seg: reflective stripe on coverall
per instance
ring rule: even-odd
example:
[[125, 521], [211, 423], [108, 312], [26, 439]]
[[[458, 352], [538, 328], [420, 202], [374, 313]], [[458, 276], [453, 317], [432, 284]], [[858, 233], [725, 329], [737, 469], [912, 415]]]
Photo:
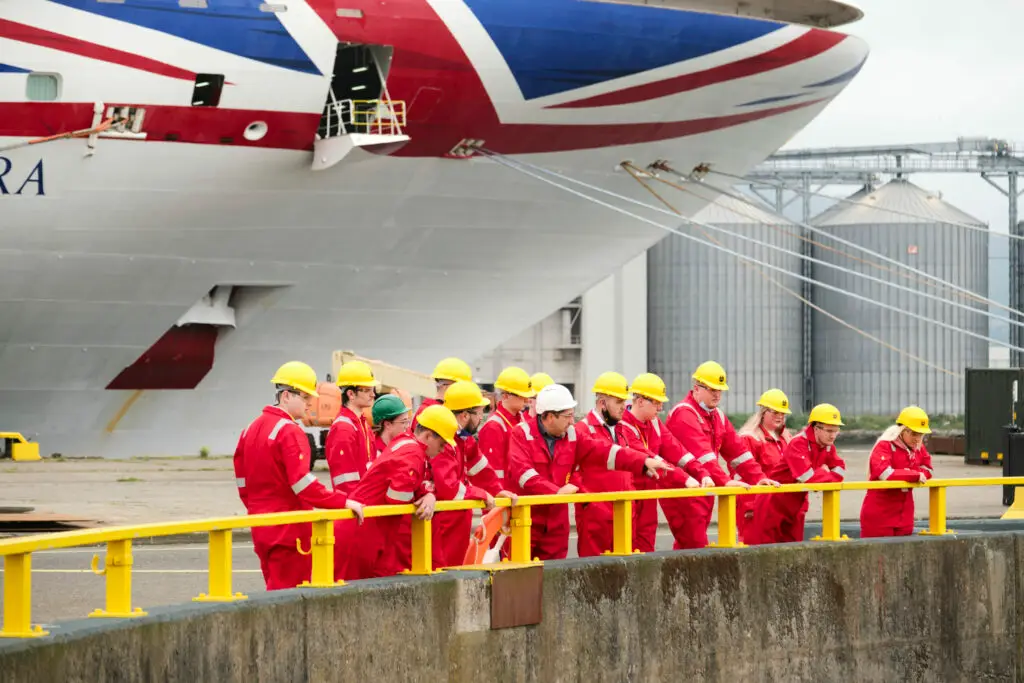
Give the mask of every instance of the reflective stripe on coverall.
[[[612, 512], [612, 503], [596, 502], [587, 504], [575, 504], [574, 508], [577, 537], [577, 551], [579, 557], [596, 556], [613, 549]], [[627, 472], [596, 468], [588, 468], [573, 475], [571, 483], [576, 484], [582, 494], [633, 490], [633, 475]], [[616, 444], [623, 446], [627, 445], [621, 432], [622, 423], [609, 427], [595, 410], [591, 410], [586, 417], [575, 425], [576, 434], [586, 433], [598, 441], [609, 446]]]
[[[914, 520], [914, 505], [913, 494], [910, 489], [867, 490], [860, 514], [861, 538], [909, 535], [913, 534]], [[912, 453], [898, 437], [892, 441], [879, 441], [870, 454], [869, 481], [903, 481], [917, 483], [921, 473], [929, 480], [933, 475], [931, 458], [923, 444]]]
[[488, 460], [495, 473], [504, 486], [506, 473], [510, 433], [512, 429], [523, 422], [523, 413], [514, 416], [499, 402], [489, 417], [480, 428], [477, 435], [478, 449]]
[[[792, 436], [785, 428], [781, 436], [775, 434], [765, 429], [760, 425], [755, 428], [759, 432], [753, 435], [745, 434], [741, 436], [750, 452], [761, 467], [763, 472], [769, 472], [782, 460], [784, 449]], [[756, 499], [755, 495], [736, 496], [737, 526], [741, 542], [754, 514]]]
[[[249, 514], [344, 508], [348, 499], [344, 493], [328, 490], [310, 471], [310, 449], [306, 434], [285, 411], [276, 406], [267, 406], [257, 418], [242, 432], [234, 454], [234, 467], [238, 493]], [[259, 558], [267, 590], [291, 588], [311, 579], [311, 557], [299, 553], [295, 542], [300, 541], [308, 548], [312, 530], [311, 523], [252, 528], [253, 549]]]
[[370, 464], [377, 457], [373, 441], [373, 434], [365, 417], [357, 414], [347, 407], [342, 406], [337, 417], [333, 422], [328, 433], [324, 449], [333, 488], [347, 494], [354, 490]]

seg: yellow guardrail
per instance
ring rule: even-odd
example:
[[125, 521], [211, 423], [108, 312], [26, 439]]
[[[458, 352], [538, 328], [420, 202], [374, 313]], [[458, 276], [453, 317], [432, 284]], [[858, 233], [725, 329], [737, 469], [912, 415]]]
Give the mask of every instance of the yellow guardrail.
[[[208, 592], [193, 598], [196, 602], [226, 602], [247, 599], [232, 589], [232, 530], [300, 523], [313, 524], [309, 550], [298, 549], [312, 556], [312, 575], [308, 587], [335, 587], [343, 582], [334, 582], [334, 520], [355, 518], [350, 510], [314, 510], [136, 525], [45, 534], [0, 540], [0, 554], [4, 559], [4, 612], [0, 637], [25, 638], [48, 635], [41, 627], [31, 625], [31, 553], [45, 550], [106, 544], [104, 567], [100, 569], [98, 555], [92, 559], [93, 571], [106, 578], [106, 609], [97, 609], [88, 616], [126, 618], [145, 615], [141, 608], [131, 606], [132, 539], [206, 532], [209, 536]], [[813, 541], [848, 541], [840, 532], [839, 496], [844, 491], [927, 488], [929, 492], [929, 529], [920, 533], [928, 535], [947, 535], [946, 488], [1007, 485], [1024, 486], [1024, 476], [933, 480], [921, 485], [904, 482], [856, 482], [741, 488], [672, 489], [565, 495], [522, 496], [511, 510], [511, 564], [529, 563], [531, 514], [532, 506], [610, 501], [613, 506], [613, 555], [632, 555], [632, 501], [642, 500], [716, 496], [718, 500], [718, 541], [711, 546], [721, 548], [738, 548], [735, 496], [820, 491], [823, 496], [823, 530]], [[412, 518], [412, 565], [408, 575], [432, 574], [431, 522]], [[416, 510], [412, 504], [366, 507], [366, 518], [411, 515]], [[438, 502], [436, 512], [482, 508], [480, 501]], [[509, 507], [508, 499], [497, 499], [497, 506]]]

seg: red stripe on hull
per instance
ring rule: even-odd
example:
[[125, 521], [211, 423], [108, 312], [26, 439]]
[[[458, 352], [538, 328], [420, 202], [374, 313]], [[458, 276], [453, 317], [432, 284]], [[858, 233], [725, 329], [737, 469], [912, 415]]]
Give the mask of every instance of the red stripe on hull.
[[802, 36], [773, 50], [732, 63], [694, 73], [557, 105], [551, 105], [550, 109], [600, 107], [635, 103], [672, 95], [770, 71], [808, 59], [829, 50], [845, 39], [845, 35], [827, 31], [812, 29]]
[[156, 74], [182, 80], [195, 80], [195, 73], [175, 66], [127, 52], [0, 18], [0, 37], [36, 45]]
[[[146, 111], [143, 130], [147, 135], [147, 141], [173, 141], [187, 143], [304, 150], [311, 150], [320, 120], [320, 114], [197, 107], [147, 106], [143, 103], [120, 103], [106, 103], [113, 106], [131, 105], [144, 107]], [[28, 102], [24, 103], [0, 103], [0, 136], [25, 137], [43, 137], [86, 128], [92, 125], [93, 103], [60, 103]], [[266, 136], [258, 141], [245, 140], [243, 134], [248, 124], [261, 120], [269, 126]]]

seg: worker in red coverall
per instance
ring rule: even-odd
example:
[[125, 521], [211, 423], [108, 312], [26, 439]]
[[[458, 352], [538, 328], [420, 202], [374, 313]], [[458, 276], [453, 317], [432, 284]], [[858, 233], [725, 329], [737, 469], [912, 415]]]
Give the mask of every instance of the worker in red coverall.
[[[433, 517], [436, 500], [429, 464], [446, 446], [455, 447], [458, 424], [452, 412], [440, 404], [426, 407], [415, 420], [412, 433], [403, 434], [391, 442], [381, 457], [375, 461], [349, 498], [366, 506], [415, 504], [417, 518], [427, 520]], [[369, 518], [359, 527], [347, 519], [339, 525], [339, 541], [335, 546], [335, 579], [349, 580], [373, 577], [391, 576], [411, 567], [411, 519], [407, 515]]]
[[[508, 481], [521, 494], [534, 495], [575, 493], [579, 487], [568, 482], [576, 470], [582, 470], [585, 476], [590, 469], [619, 470], [632, 473], [646, 473], [653, 477], [672, 469], [670, 465], [645, 453], [598, 440], [587, 432], [577, 432], [573, 424], [575, 401], [567, 388], [553, 383], [540, 391], [536, 398], [537, 418], [527, 421], [513, 429], [510, 443]], [[542, 560], [564, 559], [567, 555], [569, 534], [568, 506], [563, 504], [539, 506], [532, 509], [531, 556]]]
[[325, 445], [325, 455], [334, 489], [348, 494], [354, 489], [376, 455], [371, 427], [364, 414], [365, 409], [373, 405], [375, 396], [374, 389], [378, 384], [369, 365], [361, 361], [350, 361], [342, 365], [338, 373], [337, 383], [340, 388], [342, 405], [328, 433]]
[[[314, 370], [304, 362], [292, 361], [281, 366], [271, 380], [276, 389], [276, 403], [263, 409], [262, 413], [242, 432], [234, 454], [234, 467], [239, 495], [249, 514], [349, 508], [362, 520], [362, 506], [342, 493], [325, 488], [310, 471], [310, 447], [304, 431], [295, 421], [306, 414], [308, 401], [317, 396], [317, 380]], [[252, 534], [254, 551], [259, 558], [267, 590], [292, 588], [311, 578], [311, 556], [300, 554], [296, 543], [311, 539], [311, 523], [267, 527], [253, 527]]]
[[468, 364], [459, 358], [449, 357], [438, 362], [431, 375], [435, 382], [436, 393], [434, 398], [425, 398], [413, 416], [414, 421], [426, 407], [432, 405], [442, 405], [446, 389], [457, 381], [473, 381], [472, 370]]
[[[505, 490], [485, 456], [479, 453], [474, 435], [479, 428], [483, 415], [483, 407], [490, 404], [474, 382], [459, 381], [452, 384], [445, 393], [444, 404], [455, 416], [459, 426], [455, 448], [448, 446], [430, 463], [437, 499], [443, 501], [477, 500], [484, 501], [486, 510], [493, 509], [495, 496], [517, 500], [516, 495]], [[459, 565], [464, 561], [472, 529], [473, 510], [438, 512], [432, 522], [433, 537], [432, 544], [435, 568]]]
[[392, 440], [409, 429], [412, 423], [409, 409], [397, 395], [391, 394], [386, 394], [376, 399], [373, 405], [372, 414], [374, 437], [374, 459], [380, 456]]
[[[838, 455], [834, 443], [843, 423], [838, 409], [830, 404], [819, 404], [811, 410], [807, 427], [793, 438], [785, 448], [782, 459], [770, 471], [769, 475], [785, 484], [842, 482], [846, 476], [845, 463]], [[747, 527], [746, 544], [800, 542], [804, 540], [804, 524], [808, 503], [808, 493], [780, 493], [757, 496], [754, 518]]]
[[[699, 366], [693, 374], [694, 386], [685, 399], [672, 408], [665, 425], [688, 452], [694, 455], [716, 486], [736, 486], [748, 489], [750, 485], [779, 485], [766, 477], [757, 462], [736, 433], [734, 427], [718, 407], [724, 391], [728, 390], [725, 370], [717, 362], [707, 361]], [[661, 506], [675, 539], [674, 549], [704, 548], [708, 543], [707, 531], [714, 506], [713, 497], [660, 500]], [[719, 464], [719, 456], [725, 459], [729, 472], [724, 471]]]
[[[589, 433], [604, 444], [628, 446], [620, 425], [625, 409], [625, 400], [628, 396], [628, 382], [624, 376], [616, 372], [606, 372], [598, 376], [592, 388], [595, 395], [595, 406], [575, 427], [576, 434]], [[612, 503], [604, 502], [574, 504], [578, 557], [596, 556], [613, 549]], [[581, 491], [589, 493], [633, 490], [633, 476], [630, 472], [593, 468], [580, 471], [571, 481]]]
[[478, 438], [479, 450], [488, 460], [498, 477], [504, 482], [506, 474], [509, 438], [512, 428], [521, 423], [525, 415], [524, 410], [529, 399], [535, 396], [530, 377], [526, 371], [517, 367], [511, 366], [504, 369], [498, 376], [494, 384], [495, 389], [499, 392], [499, 401], [488, 419], [479, 430]]
[[[679, 488], [712, 487], [714, 483], [693, 455], [687, 452], [661, 421], [659, 415], [668, 399], [664, 380], [652, 373], [642, 373], [634, 379], [628, 390], [633, 401], [624, 415], [623, 424], [627, 438], [627, 445], [638, 450], [643, 450], [663, 459], [677, 468], [670, 476], [662, 477], [655, 481], [647, 477], [634, 477], [634, 486], [639, 490], [658, 488]], [[651, 552], [655, 550], [658, 523], [658, 500], [634, 501], [634, 548], [643, 552]]]
[[[786, 416], [791, 414], [788, 398], [785, 393], [778, 389], [769, 389], [762, 394], [756, 404], [758, 408], [737, 433], [746, 442], [746, 446], [761, 467], [762, 471], [769, 472], [781, 461], [785, 447], [793, 436], [786, 427]], [[743, 542], [744, 534], [754, 515], [755, 503], [755, 496], [751, 495], [737, 496], [736, 502], [737, 526], [739, 534], [739, 540]]]
[[[870, 455], [869, 468], [869, 481], [899, 481], [917, 484], [926, 482], [934, 476], [930, 455], [923, 444], [924, 435], [931, 433], [928, 415], [919, 406], [908, 406], [901, 411], [894, 426], [887, 429], [876, 443]], [[862, 538], [912, 535], [914, 526], [914, 503], [912, 491], [908, 489], [867, 490], [862, 506], [860, 517]]]

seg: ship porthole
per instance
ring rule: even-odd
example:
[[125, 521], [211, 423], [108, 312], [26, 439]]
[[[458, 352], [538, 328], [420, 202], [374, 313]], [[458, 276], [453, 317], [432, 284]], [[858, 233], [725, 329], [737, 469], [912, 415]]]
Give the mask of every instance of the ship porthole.
[[246, 128], [243, 134], [246, 140], [257, 141], [265, 137], [268, 131], [268, 127], [266, 123], [262, 121], [257, 121], [249, 124]]

